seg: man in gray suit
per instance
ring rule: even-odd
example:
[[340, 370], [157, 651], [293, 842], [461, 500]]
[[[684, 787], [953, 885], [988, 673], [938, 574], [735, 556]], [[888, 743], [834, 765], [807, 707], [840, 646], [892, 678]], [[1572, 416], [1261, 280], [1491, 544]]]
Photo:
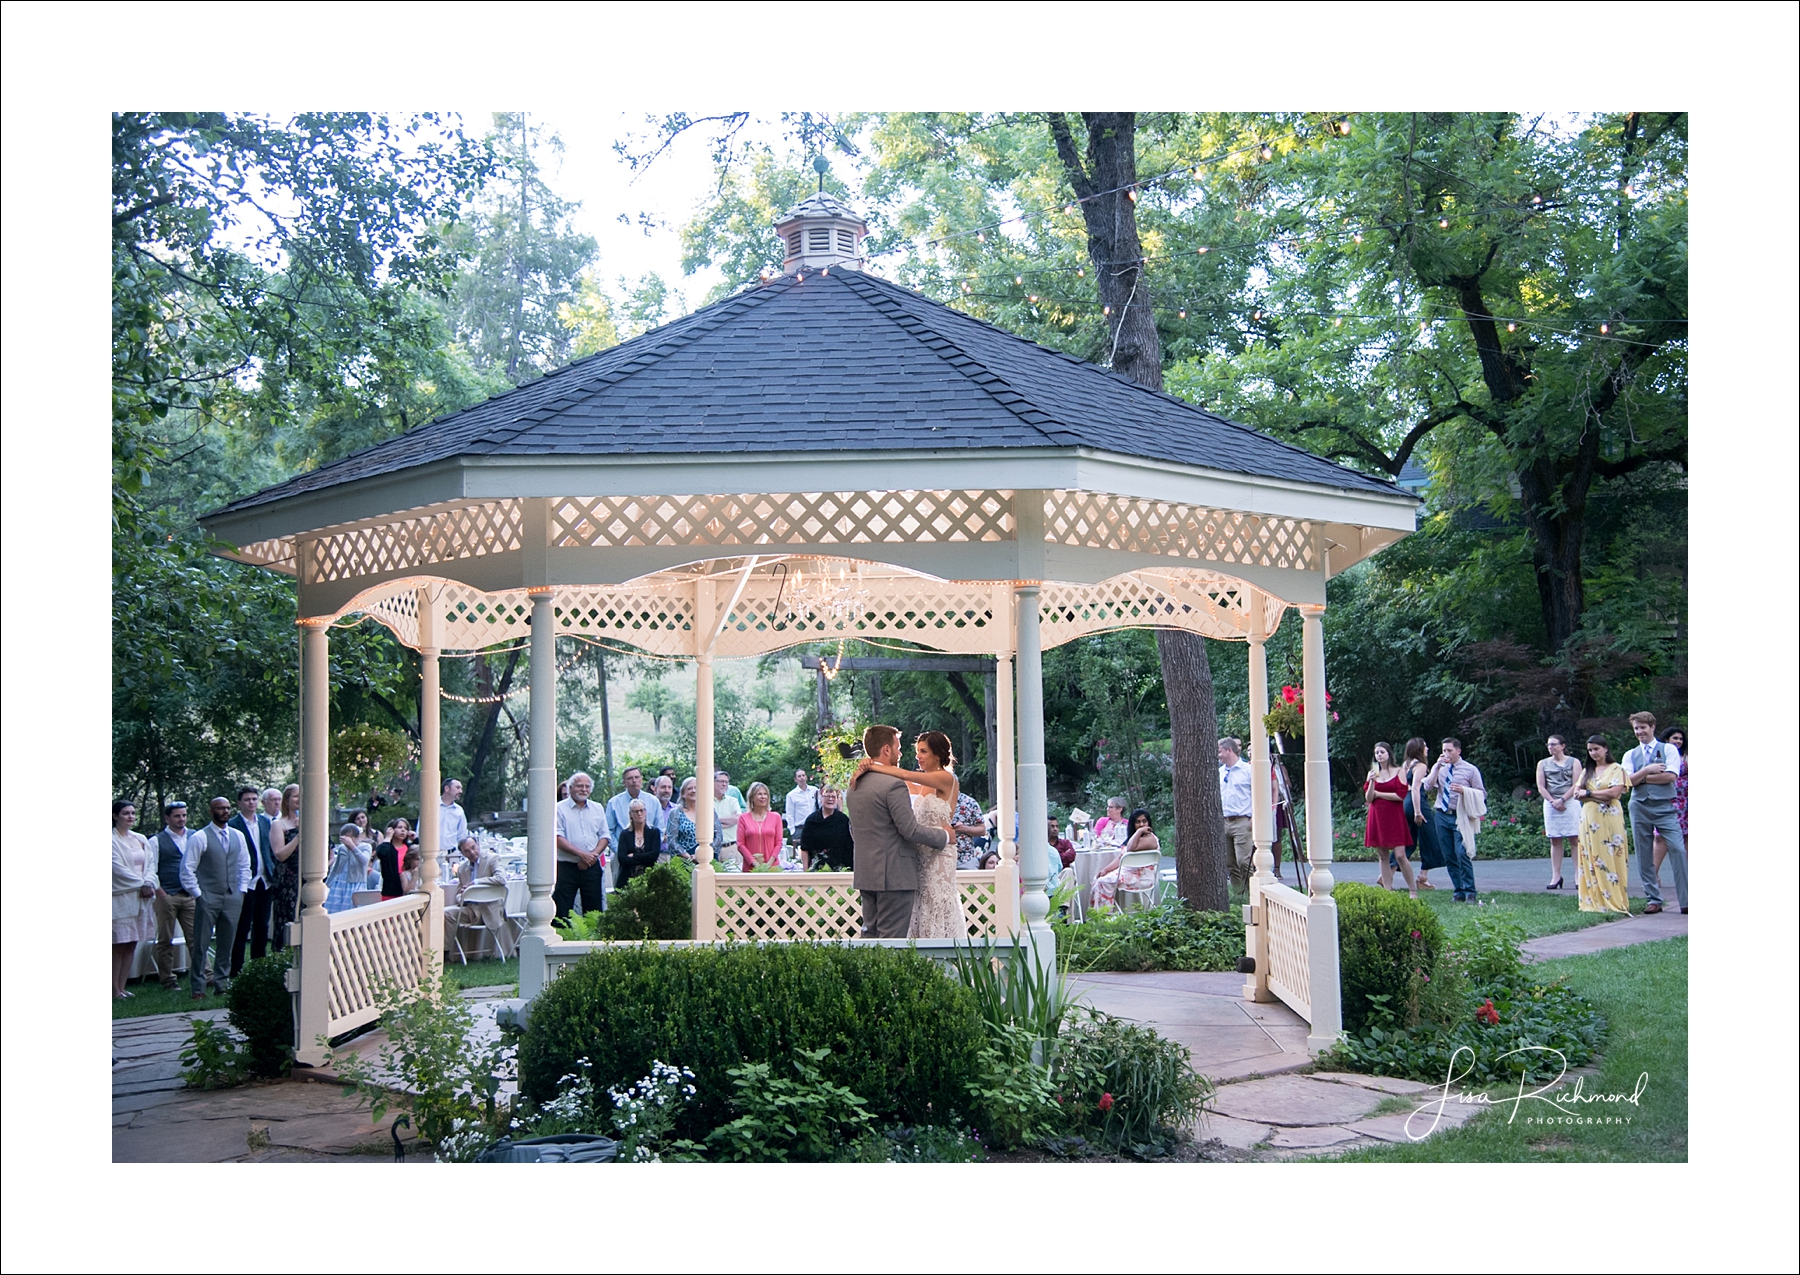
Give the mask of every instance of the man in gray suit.
[[[866, 771], [854, 782], [849, 814], [855, 856], [853, 880], [862, 900], [862, 935], [866, 938], [905, 938], [908, 932], [918, 881], [917, 845], [939, 850], [948, 843], [948, 832], [920, 825], [915, 821], [905, 780]], [[899, 730], [888, 725], [868, 726], [863, 735], [864, 753], [884, 765], [899, 765]]]
[[[445, 949], [447, 954], [457, 948], [457, 929], [463, 926], [485, 926], [493, 936], [502, 959], [512, 959], [503, 899], [473, 904], [460, 903], [444, 909]], [[480, 849], [475, 836], [465, 836], [457, 848], [462, 857], [454, 872], [460, 893], [472, 886], [507, 886], [497, 855]]]

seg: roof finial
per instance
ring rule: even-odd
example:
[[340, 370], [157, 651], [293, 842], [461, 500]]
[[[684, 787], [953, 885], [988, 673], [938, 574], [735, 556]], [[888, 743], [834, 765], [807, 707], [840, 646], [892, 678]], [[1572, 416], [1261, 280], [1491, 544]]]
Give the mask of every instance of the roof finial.
[[829, 170], [829, 162], [821, 155], [813, 160], [812, 166], [818, 175], [818, 191], [822, 194], [824, 177]]

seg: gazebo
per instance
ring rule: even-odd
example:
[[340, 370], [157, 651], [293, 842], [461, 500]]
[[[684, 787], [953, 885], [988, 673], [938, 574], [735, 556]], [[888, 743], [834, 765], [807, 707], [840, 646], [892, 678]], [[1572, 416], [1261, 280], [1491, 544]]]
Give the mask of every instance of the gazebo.
[[[302, 888], [294, 973], [301, 1061], [318, 1061], [317, 1041], [372, 1020], [376, 979], [415, 983], [442, 943], [435, 818], [421, 819], [421, 892], [341, 914], [323, 912], [328, 825], [328, 631], [341, 616], [373, 616], [422, 656], [421, 804], [439, 787], [439, 654], [530, 637], [527, 904], [520, 990], [530, 998], [579, 950], [553, 931], [556, 636], [581, 635], [696, 661], [700, 828], [711, 826], [713, 660], [838, 639], [881, 637], [941, 651], [996, 657], [998, 716], [995, 774], [1004, 846], [998, 871], [958, 874], [972, 934], [1016, 935], [1049, 960], [1041, 651], [1085, 634], [1136, 626], [1180, 628], [1249, 645], [1252, 721], [1268, 704], [1263, 644], [1292, 605], [1303, 624], [1308, 809], [1329, 809], [1321, 625], [1327, 579], [1414, 530], [1417, 500], [1405, 492], [947, 308], [863, 270], [864, 222], [839, 200], [813, 194], [776, 225], [787, 256], [782, 273], [709, 307], [476, 406], [233, 503], [202, 521], [240, 560], [297, 576], [301, 654]], [[1303, 895], [1272, 877], [1267, 737], [1253, 729], [1256, 869], [1246, 931], [1247, 997], [1286, 1000], [1311, 1021], [1314, 1046], [1328, 1045], [1340, 1027], [1329, 819], [1309, 819], [1310, 889]], [[857, 939], [850, 875], [719, 873], [702, 845], [694, 898], [695, 941], [747, 938]]]

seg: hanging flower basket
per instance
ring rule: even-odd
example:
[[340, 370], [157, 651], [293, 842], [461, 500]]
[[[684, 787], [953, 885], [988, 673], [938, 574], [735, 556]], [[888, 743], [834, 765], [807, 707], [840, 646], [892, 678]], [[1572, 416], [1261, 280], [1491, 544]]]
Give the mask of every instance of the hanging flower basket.
[[[1303, 695], [1300, 689], [1290, 685], [1283, 685], [1279, 698], [1262, 720], [1267, 734], [1280, 737], [1285, 751], [1302, 747], [1305, 733]], [[1338, 713], [1330, 708], [1332, 696], [1327, 692], [1325, 698], [1331, 721], [1339, 720]]]

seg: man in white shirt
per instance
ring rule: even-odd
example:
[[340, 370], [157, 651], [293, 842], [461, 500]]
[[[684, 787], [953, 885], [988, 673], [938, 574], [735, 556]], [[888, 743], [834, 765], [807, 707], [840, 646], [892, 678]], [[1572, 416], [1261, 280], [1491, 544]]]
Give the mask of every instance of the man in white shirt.
[[195, 923], [198, 898], [183, 881], [183, 865], [188, 859], [190, 841], [199, 834], [187, 827], [188, 809], [184, 801], [171, 801], [164, 806], [165, 826], [149, 844], [158, 887], [152, 905], [157, 922], [157, 936], [154, 955], [159, 981], [167, 991], [178, 989], [173, 942], [175, 930], [179, 925], [190, 960], [195, 950]]
[[1629, 810], [1633, 847], [1638, 857], [1640, 875], [1646, 898], [1644, 913], [1653, 914], [1664, 911], [1658, 871], [1653, 856], [1653, 836], [1660, 836], [1666, 849], [1665, 859], [1673, 865], [1679, 906], [1683, 915], [1688, 912], [1687, 867], [1685, 857], [1685, 841], [1674, 804], [1675, 785], [1681, 770], [1681, 755], [1675, 746], [1655, 739], [1655, 716], [1647, 711], [1631, 714], [1631, 726], [1639, 742], [1622, 760], [1630, 790]]
[[[189, 839], [179, 872], [182, 887], [196, 897], [195, 941], [189, 953], [189, 984], [193, 999], [202, 999], [208, 986], [221, 994], [228, 990], [232, 944], [251, 877], [250, 853], [244, 836], [228, 824], [234, 812], [230, 799], [220, 796], [209, 802], [210, 823]], [[216, 936], [216, 958], [209, 953]]]
[[741, 856], [737, 848], [737, 822], [740, 815], [744, 813], [742, 798], [730, 784], [730, 775], [721, 769], [715, 773], [715, 814], [720, 824], [720, 858], [724, 860], [737, 859], [741, 866]]
[[447, 854], [469, 834], [468, 822], [463, 808], [458, 803], [463, 787], [459, 780], [448, 777], [441, 785], [440, 804], [438, 812], [439, 824], [439, 835], [438, 848], [440, 854]]
[[794, 775], [796, 787], [787, 794], [785, 801], [785, 815], [789, 839], [797, 841], [805, 821], [819, 806], [819, 789], [809, 786], [807, 773], [803, 770], [797, 770]]
[[269, 939], [273, 876], [270, 854], [270, 819], [258, 811], [259, 790], [246, 786], [238, 790], [237, 811], [228, 824], [245, 836], [251, 862], [251, 881], [246, 893], [232, 948], [230, 971], [234, 978], [240, 973], [248, 952], [250, 959], [258, 959], [266, 954]]
[[1253, 871], [1252, 806], [1252, 767], [1242, 758], [1242, 743], [1236, 737], [1224, 737], [1217, 742], [1222, 815], [1226, 838], [1230, 849], [1230, 877], [1233, 883], [1246, 890]]
[[568, 916], [578, 893], [584, 913], [598, 912], [605, 908], [606, 857], [611, 843], [607, 812], [589, 800], [593, 787], [592, 778], [584, 772], [577, 772], [568, 779], [569, 797], [556, 806], [556, 882], [553, 895], [558, 918]]
[[269, 787], [262, 790], [260, 797], [261, 812], [272, 822], [280, 817], [281, 795], [281, 790], [274, 787]]
[[1447, 737], [1441, 741], [1440, 755], [1422, 783], [1422, 789], [1436, 793], [1430, 817], [1435, 819], [1439, 845], [1453, 888], [1453, 902], [1478, 903], [1472, 856], [1456, 817], [1465, 792], [1472, 790], [1485, 794], [1485, 782], [1478, 768], [1463, 758], [1459, 739]]

